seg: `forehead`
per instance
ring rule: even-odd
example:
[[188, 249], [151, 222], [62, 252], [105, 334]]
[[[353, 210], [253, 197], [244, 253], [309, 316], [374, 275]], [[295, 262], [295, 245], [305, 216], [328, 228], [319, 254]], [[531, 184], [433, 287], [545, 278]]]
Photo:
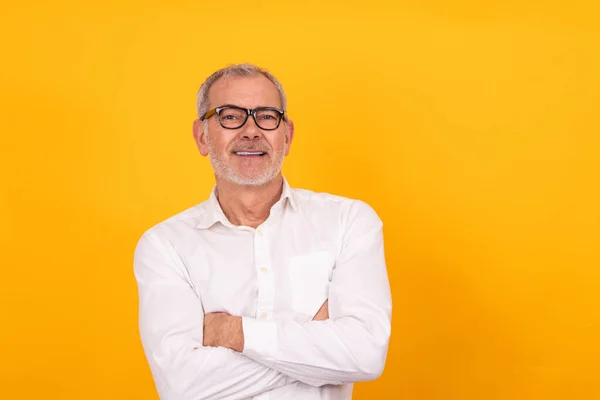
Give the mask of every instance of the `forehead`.
[[281, 103], [278, 90], [270, 80], [263, 76], [255, 77], [234, 77], [222, 78], [216, 81], [209, 90], [208, 97], [210, 107], [218, 107], [226, 104], [230, 104], [248, 108], [253, 108], [262, 106], [281, 107]]

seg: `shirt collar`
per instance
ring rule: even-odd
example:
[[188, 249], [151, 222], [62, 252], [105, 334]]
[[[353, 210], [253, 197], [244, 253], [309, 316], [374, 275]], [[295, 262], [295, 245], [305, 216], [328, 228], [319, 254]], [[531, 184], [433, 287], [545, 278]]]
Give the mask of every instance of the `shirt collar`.
[[[203, 229], [208, 229], [217, 222], [220, 222], [225, 225], [230, 224], [223, 212], [218, 201], [216, 193], [216, 185], [214, 185], [207, 201], [203, 204], [204, 212], [199, 218], [196, 228]], [[297, 203], [293, 191], [285, 177], [283, 177], [283, 188], [281, 198], [276, 204], [284, 202], [283, 206], [290, 204], [292, 211], [297, 211]]]

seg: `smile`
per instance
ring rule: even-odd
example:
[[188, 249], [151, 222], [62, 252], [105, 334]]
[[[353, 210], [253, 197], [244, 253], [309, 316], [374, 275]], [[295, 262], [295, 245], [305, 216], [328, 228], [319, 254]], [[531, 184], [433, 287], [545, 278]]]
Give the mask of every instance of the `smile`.
[[239, 156], [263, 156], [267, 153], [263, 152], [253, 152], [242, 151], [233, 153]]

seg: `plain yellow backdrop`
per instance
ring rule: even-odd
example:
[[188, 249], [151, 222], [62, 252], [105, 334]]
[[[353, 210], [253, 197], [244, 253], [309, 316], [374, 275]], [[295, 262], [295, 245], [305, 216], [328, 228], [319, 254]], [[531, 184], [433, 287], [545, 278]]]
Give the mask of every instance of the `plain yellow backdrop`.
[[52, 2], [3, 2], [0, 8], [1, 171], [0, 224], [1, 251], [0, 394], [1, 399], [157, 399], [137, 332], [137, 294], [132, 269], [133, 247], [145, 229], [205, 199], [214, 183], [208, 160], [198, 155], [191, 134], [197, 88], [209, 73], [230, 63], [251, 61], [269, 69], [281, 79], [289, 98], [289, 113], [296, 125], [295, 141], [283, 171], [293, 186], [359, 198], [372, 205], [384, 221], [389, 273], [393, 292], [393, 332], [385, 372], [378, 381], [356, 384], [355, 399], [459, 400], [492, 399], [600, 399], [600, 79], [598, 10], [593, 2], [449, 1], [263, 1], [259, 2], [145, 1], [90, 3], [61, 0]]

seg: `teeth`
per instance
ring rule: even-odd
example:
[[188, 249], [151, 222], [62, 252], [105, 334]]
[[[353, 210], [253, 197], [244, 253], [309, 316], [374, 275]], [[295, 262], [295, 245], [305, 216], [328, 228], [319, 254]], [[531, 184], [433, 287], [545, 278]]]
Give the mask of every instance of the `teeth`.
[[235, 154], [244, 156], [249, 155], [261, 155], [265, 153], [263, 152], [236, 152]]

